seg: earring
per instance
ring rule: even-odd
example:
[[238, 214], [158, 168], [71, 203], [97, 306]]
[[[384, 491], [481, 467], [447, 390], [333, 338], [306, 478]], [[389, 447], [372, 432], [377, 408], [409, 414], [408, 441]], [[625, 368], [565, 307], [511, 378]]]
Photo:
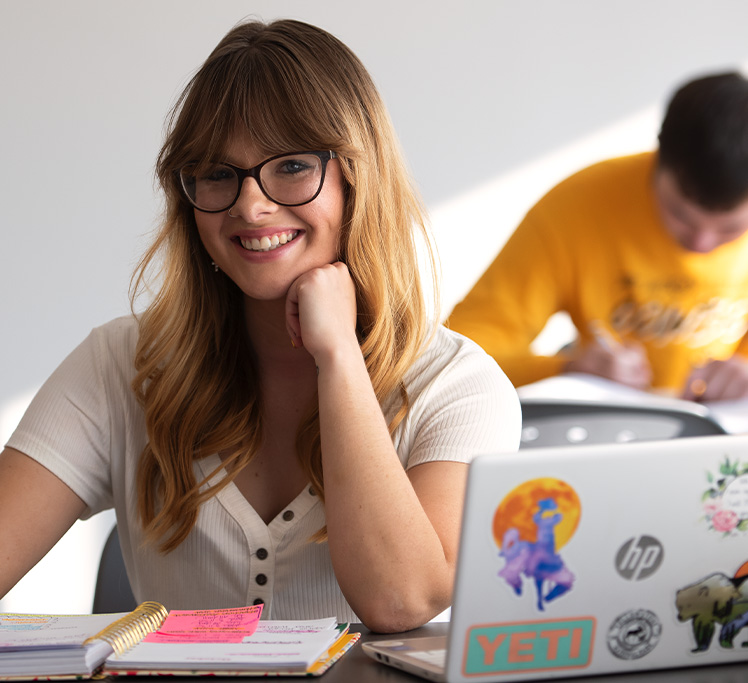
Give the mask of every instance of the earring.
[[219, 272], [220, 269], [219, 268], [217, 264], [213, 261], [211, 261], [211, 265], [213, 266], [215, 272]]

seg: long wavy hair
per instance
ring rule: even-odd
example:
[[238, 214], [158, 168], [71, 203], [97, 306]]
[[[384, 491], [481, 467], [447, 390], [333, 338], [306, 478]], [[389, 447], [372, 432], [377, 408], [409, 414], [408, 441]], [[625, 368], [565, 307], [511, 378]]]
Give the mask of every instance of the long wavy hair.
[[[157, 542], [162, 553], [175, 549], [186, 537], [196, 522], [199, 506], [232, 480], [256, 453], [263, 439], [263, 405], [255, 356], [248, 340], [240, 290], [222, 273], [215, 273], [198, 235], [193, 210], [183, 198], [174, 172], [187, 162], [221, 159], [233, 134], [247, 134], [262, 157], [303, 149], [330, 149], [338, 153], [345, 184], [345, 203], [338, 258], [347, 264], [356, 289], [360, 347], [379, 403], [394, 399], [398, 409], [389, 426], [391, 433], [409, 410], [403, 378], [432, 333], [438, 301], [431, 315], [419, 275], [419, 253], [426, 256], [436, 300], [435, 260], [420, 201], [411, 184], [390, 119], [371, 78], [359, 60], [341, 41], [319, 28], [290, 19], [269, 23], [254, 22], [239, 24], [224, 37], [186, 87], [170, 114], [165, 142], [157, 160], [157, 175], [165, 196], [165, 215], [159, 231], [134, 273], [131, 291], [132, 309], [153, 280], [159, 283], [140, 319], [133, 388], [144, 409], [148, 440], [138, 465], [138, 509], [148, 542]], [[318, 404], [315, 400], [296, 435], [296, 453], [317, 494], [324, 500]], [[198, 482], [193, 461], [219, 451], [228, 476], [216, 481], [217, 470]], [[324, 528], [315, 540], [325, 539]]]

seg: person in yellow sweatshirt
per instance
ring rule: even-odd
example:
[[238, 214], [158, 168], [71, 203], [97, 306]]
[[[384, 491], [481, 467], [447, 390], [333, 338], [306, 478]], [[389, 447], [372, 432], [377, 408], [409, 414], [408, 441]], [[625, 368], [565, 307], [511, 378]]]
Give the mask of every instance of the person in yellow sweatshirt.
[[[516, 387], [564, 372], [590, 372], [637, 388], [666, 390], [684, 398], [706, 400], [748, 397], [748, 80], [734, 72], [704, 76], [683, 85], [670, 100], [661, 128], [657, 151], [604, 161], [576, 173], [548, 192], [529, 212], [490, 267], [449, 317], [449, 327], [477, 341], [494, 357]], [[551, 357], [533, 354], [530, 344], [557, 311], [567, 311], [579, 334], [575, 344]]]

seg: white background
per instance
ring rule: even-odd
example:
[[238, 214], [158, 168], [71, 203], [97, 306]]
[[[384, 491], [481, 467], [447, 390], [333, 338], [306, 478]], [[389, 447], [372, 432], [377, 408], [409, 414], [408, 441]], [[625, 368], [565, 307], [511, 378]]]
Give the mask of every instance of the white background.
[[[363, 59], [385, 97], [415, 179], [432, 215], [434, 233], [441, 253], [444, 314], [466, 293], [531, 204], [561, 177], [597, 159], [653, 147], [664, 102], [677, 84], [702, 72], [748, 65], [748, 3], [740, 0], [471, 0], [452, 3], [429, 0], [379, 0], [375, 2], [276, 0], [129, 0], [125, 3], [97, 0], [0, 0], [0, 273], [2, 344], [0, 359], [0, 440], [5, 441], [35, 389], [92, 327], [128, 311], [128, 286], [132, 269], [158, 219], [160, 207], [153, 180], [153, 164], [161, 142], [165, 115], [186, 81], [226, 31], [243, 17], [293, 17], [316, 23], [340, 37]], [[98, 553], [112, 517], [81, 523], [0, 605], [1, 610], [89, 612]]]

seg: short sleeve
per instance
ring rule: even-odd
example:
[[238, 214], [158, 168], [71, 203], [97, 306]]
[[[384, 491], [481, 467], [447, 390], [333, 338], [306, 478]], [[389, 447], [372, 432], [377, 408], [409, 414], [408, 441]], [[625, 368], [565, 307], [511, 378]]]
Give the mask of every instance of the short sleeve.
[[112, 446], [112, 416], [118, 409], [114, 404], [110, 378], [118, 374], [112, 367], [105, 368], [104, 364], [116, 366], [116, 352], [110, 348], [107, 337], [112, 337], [119, 346], [128, 335], [128, 328], [124, 322], [115, 321], [107, 326], [95, 329], [57, 368], [35, 396], [7, 445], [24, 453], [48, 469], [72, 489], [88, 506], [86, 517], [112, 506], [112, 480], [110, 463]]
[[446, 460], [468, 463], [477, 454], [512, 452], [518, 450], [521, 427], [521, 412], [516, 391], [495, 361], [471, 340], [442, 327], [427, 351], [417, 364], [406, 385], [411, 405], [408, 415], [395, 434], [395, 445], [406, 469], [426, 462]]

